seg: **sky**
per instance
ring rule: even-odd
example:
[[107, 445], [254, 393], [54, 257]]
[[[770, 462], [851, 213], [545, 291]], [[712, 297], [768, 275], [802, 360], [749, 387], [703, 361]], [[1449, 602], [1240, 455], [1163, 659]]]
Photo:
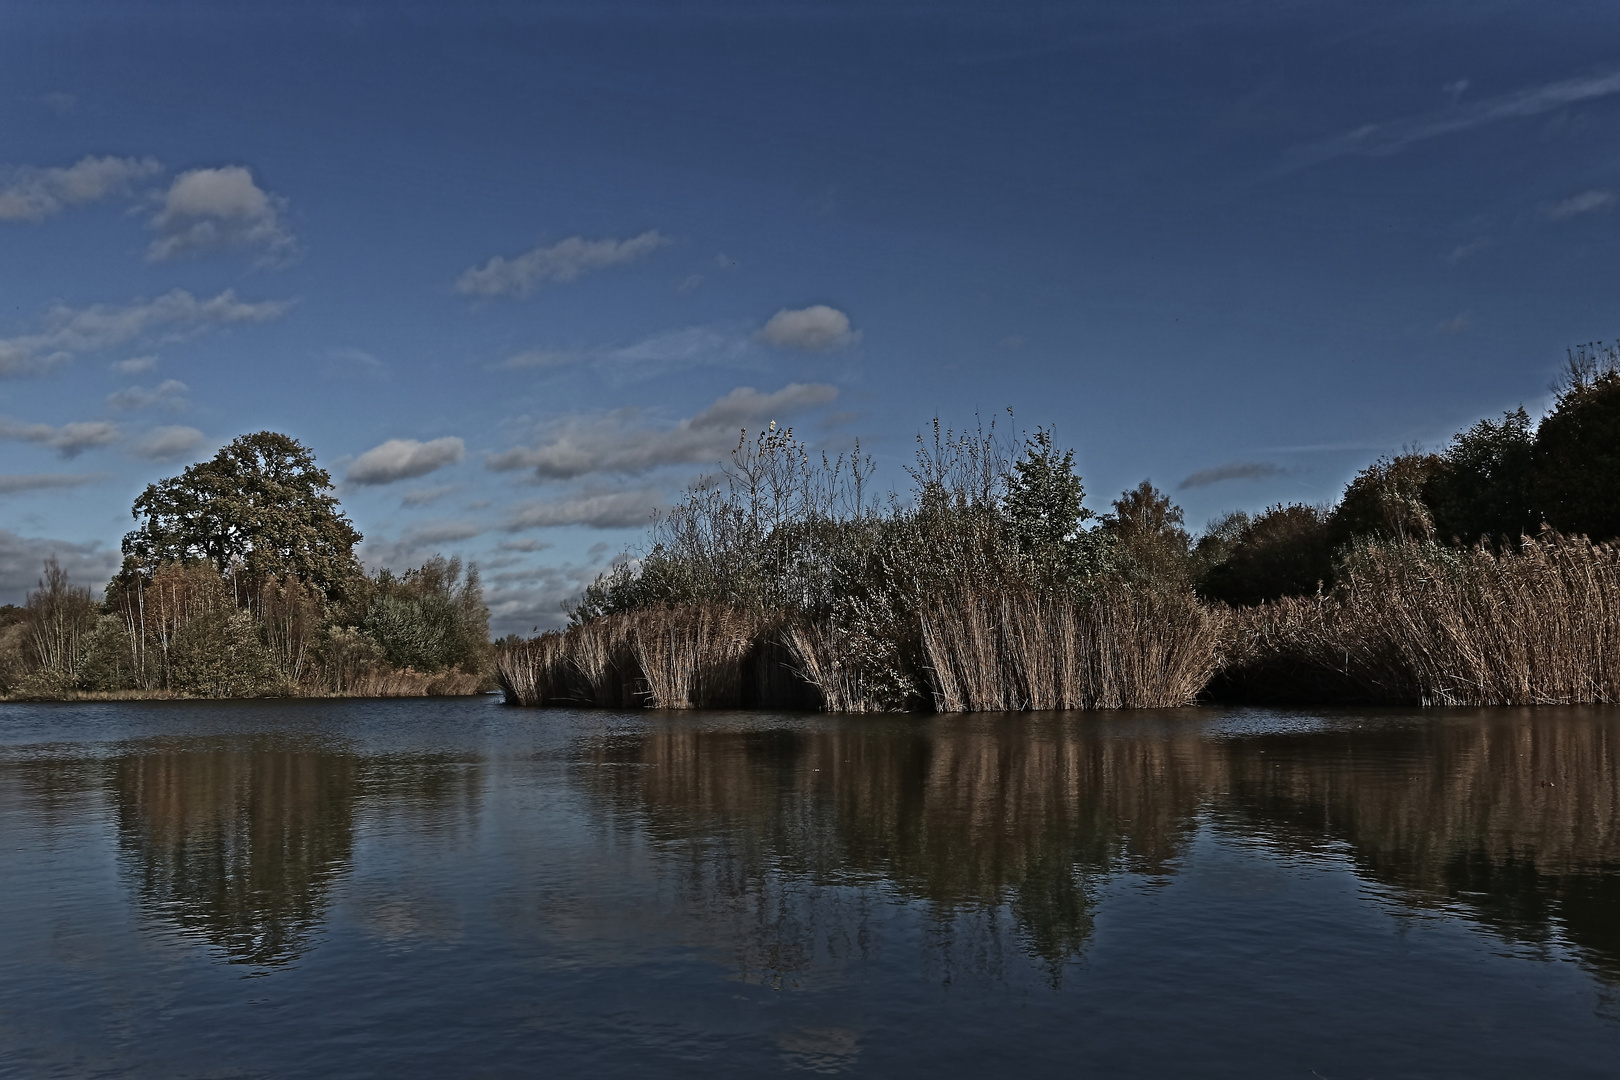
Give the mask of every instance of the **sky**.
[[1539, 413], [1569, 347], [1620, 334], [1620, 8], [1611, 3], [1236, 2], [983, 3], [175, 4], [27, 4], [0, 4], [0, 602], [20, 602], [53, 552], [80, 582], [99, 588], [116, 565], [134, 496], [247, 431], [280, 430], [312, 447], [359, 531], [366, 565], [405, 569], [441, 552], [479, 563], [497, 634], [558, 624], [563, 602], [644, 535], [651, 515], [724, 458], [740, 434], [776, 421], [833, 454], [859, 443], [897, 490], [917, 431], [996, 418], [1010, 435], [1048, 425], [1075, 454], [1093, 510], [1147, 477], [1181, 504], [1194, 531], [1225, 510], [1332, 501], [1358, 468], [1522, 404]]

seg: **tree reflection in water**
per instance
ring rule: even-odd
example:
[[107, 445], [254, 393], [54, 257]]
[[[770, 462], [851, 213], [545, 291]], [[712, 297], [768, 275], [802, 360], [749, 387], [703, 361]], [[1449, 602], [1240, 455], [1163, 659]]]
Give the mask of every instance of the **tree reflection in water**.
[[171, 739], [130, 744], [106, 764], [109, 793], [115, 802], [120, 841], [128, 871], [147, 910], [216, 946], [228, 962], [268, 968], [287, 964], [308, 950], [325, 917], [333, 881], [349, 869], [354, 840], [356, 803], [364, 794], [382, 805], [443, 804], [466, 799], [479, 774], [437, 758], [363, 758], [344, 747], [268, 735], [233, 740]]
[[1429, 712], [1418, 717], [1355, 713], [1281, 734], [1221, 734], [1209, 714], [934, 717], [716, 728], [699, 716], [655, 721], [647, 731], [582, 740], [580, 781], [595, 804], [622, 828], [646, 832], [676, 864], [687, 896], [711, 913], [725, 912], [740, 971], [775, 979], [808, 969], [816, 958], [865, 947], [875, 892], [853, 900], [837, 885], [890, 891], [930, 906], [954, 963], [993, 970], [1006, 926], [1054, 974], [1086, 947], [1100, 884], [1125, 872], [1168, 880], [1202, 821], [1219, 831], [1263, 838], [1278, 851], [1348, 856], [1362, 876], [1392, 887], [1405, 904], [1458, 908], [1510, 941], [1537, 943], [1562, 938], [1603, 978], [1620, 981], [1620, 718], [1611, 710], [1545, 709]]

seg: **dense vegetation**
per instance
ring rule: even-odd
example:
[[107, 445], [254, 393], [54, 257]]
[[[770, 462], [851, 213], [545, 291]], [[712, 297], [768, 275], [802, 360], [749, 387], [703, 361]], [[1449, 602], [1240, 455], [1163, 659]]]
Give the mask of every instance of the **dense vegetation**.
[[329, 476], [299, 442], [274, 432], [240, 436], [212, 459], [149, 487], [133, 503], [139, 526], [123, 539], [124, 563], [97, 603], [86, 588], [73, 585], [53, 558], [24, 606], [0, 608], [0, 695], [43, 699], [88, 694], [140, 694], [233, 697], [276, 695], [473, 693], [487, 682], [489, 667], [488, 619], [476, 568], [439, 557], [401, 575], [364, 573], [353, 549], [362, 538], [338, 508]]
[[1195, 540], [1171, 500], [1146, 480], [1094, 519], [1072, 459], [1043, 428], [1010, 449], [992, 428], [919, 437], [907, 494], [873, 498], [867, 457], [816, 458], [787, 430], [741, 440], [719, 479], [699, 483], [656, 525], [648, 547], [598, 579], [575, 606], [568, 631], [502, 644], [497, 663], [509, 700], [537, 704], [566, 701], [615, 706], [802, 705], [838, 710], [961, 710], [1178, 705], [1207, 694], [1249, 698], [1454, 703], [1620, 701], [1620, 667], [1608, 661], [1620, 639], [1620, 556], [1608, 543], [1620, 535], [1620, 373], [1615, 352], [1575, 350], [1551, 411], [1537, 424], [1522, 409], [1473, 425], [1438, 453], [1413, 452], [1379, 460], [1355, 476], [1335, 506], [1282, 505], [1216, 520]]

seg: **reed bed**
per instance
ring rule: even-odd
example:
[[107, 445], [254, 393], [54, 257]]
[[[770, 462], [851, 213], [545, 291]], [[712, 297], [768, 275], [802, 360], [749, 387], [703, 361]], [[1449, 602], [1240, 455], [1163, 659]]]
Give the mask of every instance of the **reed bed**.
[[802, 682], [785, 671], [789, 655], [780, 638], [781, 623], [722, 603], [684, 605], [605, 616], [496, 650], [496, 676], [508, 704], [533, 705], [569, 704], [610, 708], [732, 708], [747, 705], [801, 707], [807, 697]]
[[1234, 613], [1230, 664], [1218, 681], [1218, 689], [1240, 697], [1300, 701], [1343, 700], [1395, 704], [1460, 705], [1620, 703], [1620, 548], [1547, 532], [1537, 539], [1524, 538], [1517, 550], [1458, 550], [1412, 541], [1360, 546], [1345, 559], [1340, 585], [1331, 595], [1281, 601]]
[[1218, 666], [1222, 642], [1222, 617], [1199, 604], [1190, 594], [1116, 585], [1085, 601], [1015, 589], [987, 592], [967, 592], [931, 603], [922, 618], [922, 633], [935, 709], [943, 712], [1176, 707], [1193, 703]]

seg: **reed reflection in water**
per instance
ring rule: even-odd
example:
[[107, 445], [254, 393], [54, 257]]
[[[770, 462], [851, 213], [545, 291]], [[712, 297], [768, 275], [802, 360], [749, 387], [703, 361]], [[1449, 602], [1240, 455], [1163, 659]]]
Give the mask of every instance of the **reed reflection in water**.
[[[1457, 907], [1512, 942], [1546, 943], [1562, 935], [1603, 978], [1620, 980], [1620, 729], [1612, 710], [1524, 709], [1410, 718], [1369, 712], [1353, 723], [1251, 734], [1207, 729], [1181, 714], [1098, 716], [1020, 714], [768, 729], [712, 727], [674, 717], [645, 731], [583, 741], [580, 782], [620, 828], [646, 829], [684, 869], [683, 879], [732, 904], [752, 898], [753, 917], [782, 904], [782, 884], [797, 877], [824, 884], [880, 881], [948, 918], [1009, 912], [1026, 951], [1055, 966], [1080, 955], [1091, 930], [1097, 885], [1123, 873], [1170, 879], [1200, 822], [1301, 855], [1346, 851], [1365, 878], [1393, 887], [1407, 905]], [[805, 957], [817, 951], [812, 940], [758, 942], [754, 956]], [[825, 928], [826, 914], [774, 926]]]
[[536, 712], [432, 701], [243, 706], [51, 706], [0, 715], [0, 1075], [267, 1076], [618, 1075], [752, 1076], [787, 1071], [891, 1076], [1072, 1075], [1080, 1062], [1103, 1075], [1609, 1075], [1620, 1049], [1620, 805], [1620, 709], [1288, 713], [1260, 710], [906, 717], [809, 714]]

